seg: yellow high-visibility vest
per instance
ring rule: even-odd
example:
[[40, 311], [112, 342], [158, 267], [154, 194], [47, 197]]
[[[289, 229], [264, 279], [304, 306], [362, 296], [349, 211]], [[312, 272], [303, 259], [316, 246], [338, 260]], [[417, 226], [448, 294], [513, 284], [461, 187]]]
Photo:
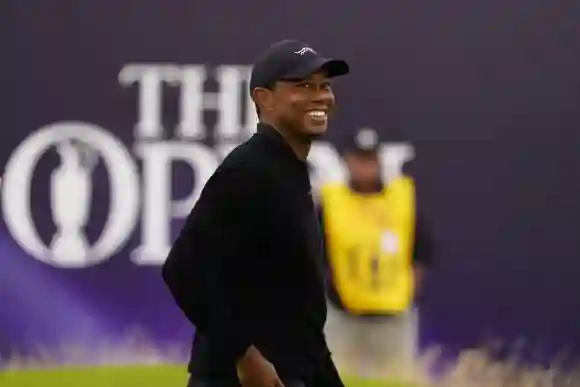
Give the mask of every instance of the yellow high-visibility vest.
[[327, 241], [327, 254], [336, 290], [345, 308], [354, 314], [398, 314], [408, 309], [413, 302], [414, 280], [412, 261], [415, 223], [415, 185], [410, 177], [403, 176], [390, 182], [382, 192], [375, 194], [358, 194], [350, 189], [346, 184], [330, 184], [322, 187], [320, 198], [322, 202], [325, 230]]

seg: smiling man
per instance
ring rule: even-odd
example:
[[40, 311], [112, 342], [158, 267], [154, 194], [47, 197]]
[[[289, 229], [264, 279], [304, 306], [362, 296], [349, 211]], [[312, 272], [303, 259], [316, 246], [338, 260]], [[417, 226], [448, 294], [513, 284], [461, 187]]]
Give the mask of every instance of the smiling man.
[[230, 153], [209, 180], [163, 266], [163, 277], [176, 302], [197, 329], [189, 366], [190, 386], [296, 387], [301, 386], [343, 387], [330, 355], [323, 331], [327, 313], [326, 304], [321, 235], [311, 193], [311, 188], [306, 160], [312, 141], [326, 131], [335, 104], [330, 79], [350, 72], [346, 62], [323, 57], [305, 43], [289, 40], [273, 44], [255, 63], [251, 74], [250, 89], [260, 121], [255, 135]]

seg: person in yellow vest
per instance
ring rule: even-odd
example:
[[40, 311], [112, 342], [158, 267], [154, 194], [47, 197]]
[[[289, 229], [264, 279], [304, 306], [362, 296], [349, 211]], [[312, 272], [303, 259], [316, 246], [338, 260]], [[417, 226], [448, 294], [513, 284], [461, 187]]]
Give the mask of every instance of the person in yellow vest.
[[426, 269], [432, 262], [432, 242], [423, 217], [417, 210], [414, 180], [406, 173], [387, 182], [383, 182], [378, 152], [380, 145], [377, 132], [365, 128], [344, 143], [341, 152], [348, 171], [348, 181], [344, 183], [329, 183], [321, 187], [318, 199], [318, 208], [323, 236], [329, 298], [329, 307], [326, 334], [332, 355], [342, 373], [365, 377], [403, 376], [411, 372], [414, 364], [418, 332], [418, 315], [415, 301]]

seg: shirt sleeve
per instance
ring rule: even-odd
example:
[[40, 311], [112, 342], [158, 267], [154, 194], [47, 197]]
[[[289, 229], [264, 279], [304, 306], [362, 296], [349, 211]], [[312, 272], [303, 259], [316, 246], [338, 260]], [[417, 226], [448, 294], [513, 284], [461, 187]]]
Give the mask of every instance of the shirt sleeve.
[[414, 264], [420, 265], [426, 267], [432, 267], [434, 264], [435, 251], [433, 234], [433, 230], [427, 216], [422, 198], [422, 194], [421, 181], [417, 163], [414, 160], [404, 166], [404, 174], [412, 178], [415, 184], [416, 208], [416, 213], [415, 224], [413, 260]]
[[430, 226], [423, 212], [418, 211], [415, 228], [413, 260], [415, 264], [419, 264], [425, 267], [430, 267], [434, 264], [433, 254], [434, 256], [433, 247], [433, 241]]
[[316, 207], [316, 211], [319, 222], [319, 227], [321, 236], [322, 246], [322, 256], [324, 267], [325, 274], [325, 278], [328, 282], [331, 272], [329, 265], [327, 245], [327, 238], [325, 229], [323, 213], [323, 209], [321, 203], [319, 202]]
[[177, 304], [197, 330], [205, 333], [219, 341], [215, 344], [234, 359], [240, 358], [251, 344], [248, 334], [249, 328], [248, 317], [236, 311], [244, 310], [243, 306], [233, 304], [230, 295], [234, 291], [224, 278], [223, 273], [231, 263], [242, 255], [255, 219], [255, 204], [259, 199], [260, 187], [257, 183], [256, 174], [241, 168], [218, 169], [208, 181], [174, 244], [162, 269], [163, 278]]

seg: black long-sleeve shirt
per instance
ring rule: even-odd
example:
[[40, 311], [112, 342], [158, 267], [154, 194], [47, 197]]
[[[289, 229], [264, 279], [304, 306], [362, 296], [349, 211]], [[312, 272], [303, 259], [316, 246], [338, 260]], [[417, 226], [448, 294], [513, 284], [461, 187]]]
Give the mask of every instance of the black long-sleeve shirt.
[[269, 126], [259, 123], [256, 135], [230, 153], [208, 181], [171, 250], [162, 270], [164, 279], [178, 305], [197, 329], [188, 369], [193, 375], [235, 378], [235, 362], [252, 343], [274, 366], [282, 378], [309, 377], [328, 366], [330, 359], [323, 332], [326, 315], [326, 306], [322, 251], [322, 238], [313, 202], [307, 165], [297, 157], [281, 135]]

